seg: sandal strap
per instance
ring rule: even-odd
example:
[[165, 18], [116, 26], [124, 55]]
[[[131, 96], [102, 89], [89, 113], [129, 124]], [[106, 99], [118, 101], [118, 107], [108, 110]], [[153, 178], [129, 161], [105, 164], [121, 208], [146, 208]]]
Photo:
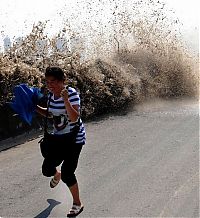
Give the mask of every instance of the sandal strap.
[[51, 183], [55, 185], [59, 183], [58, 182], [61, 180], [56, 180], [54, 177], [51, 181]]
[[55, 178], [52, 178], [50, 182], [50, 186], [53, 187], [54, 187], [59, 183], [60, 179], [56, 180]]
[[75, 213], [79, 211], [81, 208], [82, 207], [74, 204], [73, 203], [72, 209], [71, 207], [70, 212], [75, 212]]
[[80, 205], [73, 204], [73, 205], [69, 212], [67, 216], [70, 217], [76, 216], [76, 215], [80, 214], [83, 210], [84, 206], [82, 205], [78, 206]]

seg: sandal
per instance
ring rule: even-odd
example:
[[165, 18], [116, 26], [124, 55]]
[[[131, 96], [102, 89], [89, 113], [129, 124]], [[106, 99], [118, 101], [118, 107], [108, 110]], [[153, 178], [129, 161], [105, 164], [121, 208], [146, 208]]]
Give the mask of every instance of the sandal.
[[50, 187], [53, 188], [57, 186], [60, 181], [60, 179], [56, 179], [53, 177], [50, 182]]
[[68, 214], [67, 213], [67, 217], [75, 217], [79, 215], [83, 210], [84, 206], [82, 205], [79, 206], [75, 204], [74, 203]]

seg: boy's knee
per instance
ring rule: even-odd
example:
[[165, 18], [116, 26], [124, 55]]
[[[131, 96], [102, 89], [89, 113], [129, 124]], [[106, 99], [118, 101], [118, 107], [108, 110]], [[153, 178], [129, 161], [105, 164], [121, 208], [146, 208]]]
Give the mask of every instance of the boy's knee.
[[77, 183], [76, 177], [75, 174], [69, 175], [63, 175], [61, 171], [61, 180], [69, 187], [70, 187]]
[[42, 168], [42, 174], [47, 177], [49, 177], [54, 176], [56, 172], [56, 168], [52, 168], [48, 166], [46, 165], [48, 164], [43, 163]]

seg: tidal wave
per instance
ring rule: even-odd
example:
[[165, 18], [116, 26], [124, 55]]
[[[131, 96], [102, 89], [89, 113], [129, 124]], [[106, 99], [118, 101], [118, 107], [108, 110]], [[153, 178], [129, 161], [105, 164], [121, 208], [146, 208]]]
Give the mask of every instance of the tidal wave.
[[[34, 25], [31, 33], [15, 41], [11, 47], [6, 49], [0, 56], [0, 104], [3, 105], [12, 98], [12, 91], [14, 86], [20, 83], [27, 83], [31, 86], [36, 86], [40, 87], [44, 86], [43, 73], [44, 69], [50, 65], [56, 65], [61, 67], [65, 70], [68, 84], [76, 87], [80, 90], [81, 94], [83, 109], [83, 115], [85, 118], [110, 111], [114, 111], [124, 107], [130, 104], [135, 104], [149, 98], [158, 97], [162, 98], [190, 96], [191, 97], [198, 96], [199, 89], [198, 86], [198, 57], [196, 57], [189, 52], [182, 41], [179, 29], [179, 21], [174, 17], [169, 15], [165, 10], [165, 4], [160, 1], [151, 0], [130, 2], [123, 0], [120, 5], [115, 1], [107, 1], [89, 2], [85, 3], [85, 8], [88, 9], [90, 4], [97, 4], [101, 10], [95, 10], [90, 9], [91, 14], [86, 17], [81, 21], [80, 17], [74, 16], [69, 19], [63, 18], [63, 25], [58, 33], [53, 36], [48, 36], [47, 31], [48, 21], [38, 23]], [[75, 22], [75, 18], [80, 23]]]

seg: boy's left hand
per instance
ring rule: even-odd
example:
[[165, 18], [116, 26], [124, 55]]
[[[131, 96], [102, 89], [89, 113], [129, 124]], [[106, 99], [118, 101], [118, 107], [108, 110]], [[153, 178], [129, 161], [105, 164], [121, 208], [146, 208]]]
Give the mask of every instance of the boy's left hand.
[[64, 88], [61, 92], [61, 96], [62, 96], [64, 100], [68, 100], [68, 91], [65, 89]]

